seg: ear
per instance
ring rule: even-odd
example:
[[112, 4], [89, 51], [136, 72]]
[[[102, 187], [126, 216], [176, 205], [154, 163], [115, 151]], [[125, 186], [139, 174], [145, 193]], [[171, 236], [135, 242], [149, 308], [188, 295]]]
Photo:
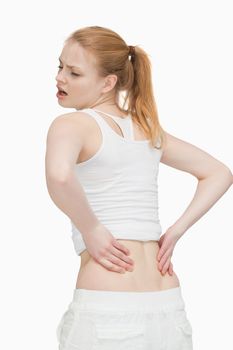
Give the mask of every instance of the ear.
[[117, 81], [117, 76], [115, 75], [107, 75], [109, 76], [105, 77], [105, 81], [104, 86], [102, 91], [105, 93], [108, 92], [114, 88]]

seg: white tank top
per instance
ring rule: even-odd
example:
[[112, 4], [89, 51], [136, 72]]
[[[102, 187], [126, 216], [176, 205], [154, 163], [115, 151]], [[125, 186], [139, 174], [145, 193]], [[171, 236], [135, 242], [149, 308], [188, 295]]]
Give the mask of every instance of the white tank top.
[[[97, 109], [86, 108], [78, 111], [84, 112], [93, 117], [101, 130], [102, 136], [102, 144], [96, 153], [89, 159], [75, 165], [75, 173], [84, 190], [89, 203], [93, 211], [99, 220], [111, 233], [117, 239], [137, 240], [144, 241], [153, 240], [158, 241], [162, 230], [158, 214], [158, 190], [157, 179], [160, 159], [162, 154], [161, 150], [153, 148], [149, 145], [149, 140], [133, 140], [133, 126], [132, 119], [130, 115], [123, 119], [106, 113], [109, 116], [119, 125], [123, 133], [124, 137], [118, 134], [112, 129], [101, 115], [97, 113]], [[86, 248], [80, 232], [71, 220], [72, 232], [72, 238], [76, 252], [79, 256]]]

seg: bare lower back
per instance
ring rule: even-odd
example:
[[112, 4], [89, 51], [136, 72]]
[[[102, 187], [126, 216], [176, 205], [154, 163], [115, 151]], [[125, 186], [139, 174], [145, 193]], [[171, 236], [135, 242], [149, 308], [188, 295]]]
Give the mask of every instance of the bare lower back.
[[167, 289], [176, 287], [180, 285], [179, 280], [174, 271], [172, 277], [168, 272], [163, 276], [157, 267], [157, 262], [156, 258], [159, 247], [158, 242], [154, 241], [147, 241], [147, 242], [132, 240], [121, 240], [117, 240], [130, 250], [130, 255], [128, 256], [134, 260], [134, 268], [133, 272], [127, 271], [123, 274], [108, 270], [99, 263], [94, 260], [90, 255], [87, 250], [81, 253], [81, 264], [76, 283], [76, 288], [100, 290], [125, 291], [151, 291]]

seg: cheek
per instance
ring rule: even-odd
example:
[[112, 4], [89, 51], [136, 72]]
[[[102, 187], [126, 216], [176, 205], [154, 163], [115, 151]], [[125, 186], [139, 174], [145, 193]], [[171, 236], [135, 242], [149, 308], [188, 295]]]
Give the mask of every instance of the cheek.
[[73, 89], [72, 90], [76, 92], [82, 93], [83, 91], [83, 93], [90, 92], [91, 88], [90, 84], [88, 82], [81, 78], [78, 77], [74, 79], [76, 80], [72, 85]]
[[100, 94], [100, 89], [98, 84], [92, 79], [87, 79], [78, 77], [75, 79], [76, 81], [71, 82], [70, 85], [73, 97], [74, 96], [76, 96], [88, 98], [94, 98]]

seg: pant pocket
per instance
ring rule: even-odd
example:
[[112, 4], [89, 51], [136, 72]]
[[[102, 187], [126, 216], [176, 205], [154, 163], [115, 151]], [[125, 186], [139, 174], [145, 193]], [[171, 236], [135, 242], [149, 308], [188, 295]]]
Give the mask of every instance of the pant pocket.
[[175, 326], [178, 344], [180, 350], [193, 350], [193, 346], [192, 337], [193, 332], [191, 324], [187, 316], [185, 309], [180, 309], [182, 310], [176, 310], [174, 319], [175, 323]]
[[119, 324], [115, 326], [106, 324], [102, 325], [97, 323], [95, 326], [97, 342], [96, 345], [95, 350], [116, 350], [114, 349], [121, 350], [125, 349], [130, 350], [132, 349], [137, 350], [145, 350], [145, 329], [143, 325], [119, 325]]
[[59, 343], [60, 348], [62, 348], [64, 347], [69, 336], [75, 321], [75, 312], [73, 308], [73, 303], [70, 303], [67, 310], [66, 310], [62, 316], [56, 329], [56, 336]]
[[59, 350], [93, 350], [94, 341], [96, 338], [95, 326], [92, 313], [86, 312], [81, 311], [76, 303], [71, 303], [68, 309], [64, 314], [57, 328], [57, 336], [59, 343]]

